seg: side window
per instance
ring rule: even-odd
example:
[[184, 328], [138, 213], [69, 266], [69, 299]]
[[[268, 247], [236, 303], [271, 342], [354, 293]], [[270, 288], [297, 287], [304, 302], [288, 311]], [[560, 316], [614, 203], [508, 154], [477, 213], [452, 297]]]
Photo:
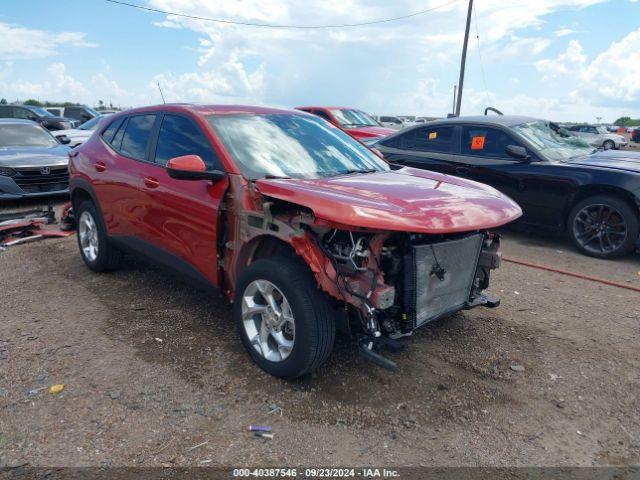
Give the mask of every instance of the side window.
[[112, 144], [117, 131], [120, 126], [123, 122], [123, 118], [118, 118], [110, 123], [108, 127], [103, 131], [102, 136], [107, 143]]
[[332, 121], [328, 114], [324, 111], [320, 110], [314, 110], [313, 113], [318, 116], [331, 123], [332, 123]]
[[[122, 138], [122, 143], [120, 149], [122, 154], [137, 160], [145, 160], [147, 148], [156, 116], [155, 114], [149, 114], [145, 115], [138, 115], [130, 117], [124, 129], [124, 134]], [[116, 135], [116, 141], [119, 134]]]
[[400, 136], [400, 148], [420, 151], [442, 153], [449, 153], [452, 151], [454, 126], [437, 126], [435, 127], [414, 129]]
[[81, 109], [77, 107], [67, 107], [66, 109], [65, 107], [64, 115], [65, 117], [79, 120], [81, 117]]
[[14, 107], [14, 118], [23, 119], [29, 119], [30, 116], [35, 116], [32, 114], [30, 115], [31, 112], [25, 108], [18, 108]]
[[513, 159], [506, 153], [505, 148], [509, 145], [517, 145], [517, 142], [504, 132], [495, 128], [479, 126], [465, 126], [462, 128], [461, 147], [461, 155], [467, 155], [511, 159]]
[[48, 111], [55, 116], [61, 116], [61, 109], [57, 108], [48, 108], [47, 111]]
[[209, 143], [204, 134], [196, 124], [187, 118], [175, 115], [166, 114], [163, 119], [158, 138], [154, 161], [160, 165], [165, 166], [169, 159], [185, 155], [199, 155], [203, 160], [209, 170], [223, 170], [212, 147]]
[[0, 118], [13, 118], [12, 111], [13, 110], [12, 107], [0, 107]]

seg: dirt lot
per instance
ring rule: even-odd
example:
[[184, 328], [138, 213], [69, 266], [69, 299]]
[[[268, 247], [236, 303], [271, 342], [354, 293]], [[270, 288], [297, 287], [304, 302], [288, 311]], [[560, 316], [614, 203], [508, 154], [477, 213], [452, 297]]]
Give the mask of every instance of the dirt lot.
[[[476, 309], [426, 327], [407, 341], [407, 352], [394, 357], [400, 368], [395, 376], [363, 361], [344, 339], [337, 344], [329, 364], [314, 377], [294, 382], [279, 381], [261, 372], [249, 360], [231, 326], [229, 305], [220, 297], [203, 294], [166, 272], [131, 259], [120, 272], [94, 275], [82, 263], [73, 237], [17, 246], [0, 253], [0, 466], [27, 463], [36, 466], [209, 465], [237, 466], [330, 465], [551, 465], [627, 465], [640, 463], [639, 293], [506, 263], [494, 277], [491, 293], [503, 299], [498, 310]], [[607, 263], [582, 256], [563, 240], [507, 231], [504, 254], [640, 286], [640, 256]], [[250, 423], [272, 425], [274, 440], [251, 439], [245, 430]], [[66, 386], [61, 394], [50, 394], [47, 387], [61, 382]]]

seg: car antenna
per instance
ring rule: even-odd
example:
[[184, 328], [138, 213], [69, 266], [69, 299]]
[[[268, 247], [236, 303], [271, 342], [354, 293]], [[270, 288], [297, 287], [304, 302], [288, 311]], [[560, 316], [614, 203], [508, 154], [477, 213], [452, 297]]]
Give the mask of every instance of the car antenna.
[[163, 93], [161, 88], [160, 83], [161, 82], [157, 81], [157, 85], [162, 98], [163, 104], [166, 104]]

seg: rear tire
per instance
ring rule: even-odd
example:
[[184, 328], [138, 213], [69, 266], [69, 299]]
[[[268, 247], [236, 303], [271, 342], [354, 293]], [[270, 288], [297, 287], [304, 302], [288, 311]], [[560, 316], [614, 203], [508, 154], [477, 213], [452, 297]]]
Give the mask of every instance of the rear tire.
[[568, 218], [567, 227], [570, 236], [576, 246], [587, 255], [599, 258], [608, 259], [624, 256], [634, 251], [639, 234], [639, 226], [638, 213], [626, 202], [618, 197], [611, 195], [595, 195], [579, 202], [572, 210]]
[[101, 218], [94, 203], [90, 200], [85, 200], [78, 205], [77, 212], [74, 208], [74, 214], [77, 224], [77, 237], [80, 253], [85, 264], [92, 270], [96, 272], [101, 272], [113, 270], [119, 266], [121, 257], [121, 252], [111, 245]]
[[258, 366], [271, 375], [286, 379], [293, 379], [315, 371], [327, 360], [332, 349], [335, 337], [335, 316], [328, 296], [319, 290], [314, 277], [308, 266], [299, 259], [286, 257], [274, 257], [255, 261], [243, 271], [236, 286], [233, 310], [234, 321], [239, 335], [250, 356]]

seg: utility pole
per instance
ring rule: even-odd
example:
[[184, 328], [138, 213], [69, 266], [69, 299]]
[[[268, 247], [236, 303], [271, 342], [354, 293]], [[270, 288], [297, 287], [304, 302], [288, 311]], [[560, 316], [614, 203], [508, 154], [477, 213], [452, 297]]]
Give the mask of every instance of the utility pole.
[[456, 107], [457, 91], [457, 85], [454, 85], [453, 92], [452, 114], [453, 115], [455, 116]]
[[460, 116], [463, 87], [465, 70], [466, 58], [470, 26], [473, 4], [473, 0], [469, 0], [468, 12], [467, 17], [465, 34], [463, 46], [461, 62], [460, 75], [458, 84], [457, 103], [456, 102], [455, 116]]

